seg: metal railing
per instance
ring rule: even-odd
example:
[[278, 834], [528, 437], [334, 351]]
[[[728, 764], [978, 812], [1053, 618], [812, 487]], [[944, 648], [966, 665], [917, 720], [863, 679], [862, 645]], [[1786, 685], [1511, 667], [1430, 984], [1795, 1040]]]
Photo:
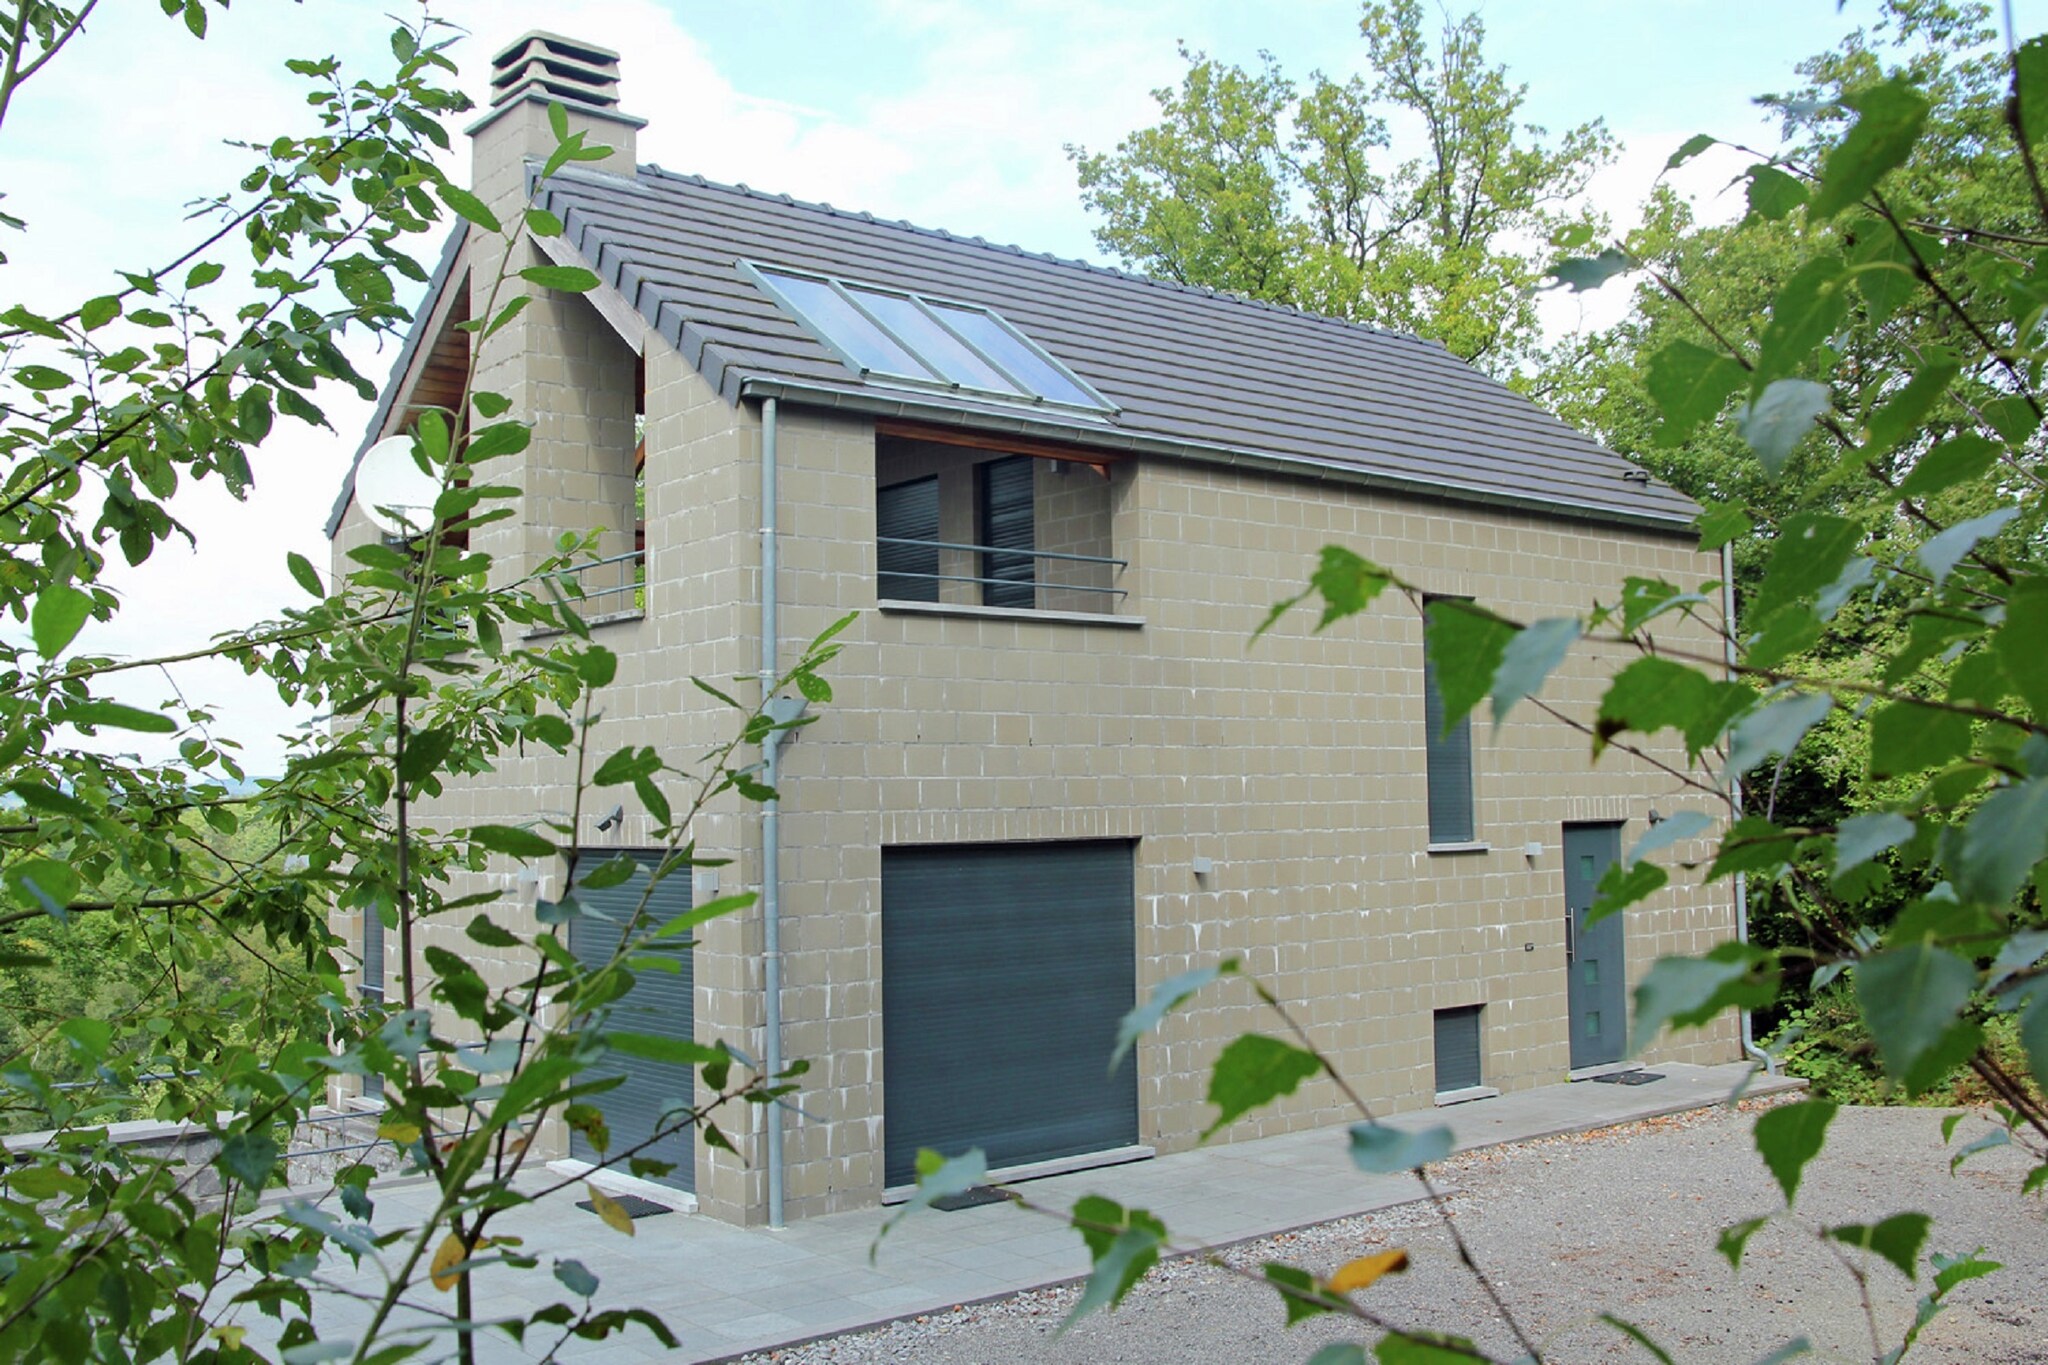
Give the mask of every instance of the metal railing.
[[[638, 550], [574, 566], [553, 575], [555, 582], [575, 589], [569, 595], [581, 604], [579, 614], [612, 617], [644, 613], [646, 572], [644, 551]], [[606, 582], [606, 578], [616, 578], [618, 582]]]
[[878, 546], [894, 546], [1010, 557], [1033, 560], [1033, 576], [1027, 579], [920, 571], [894, 567], [878, 568], [878, 578], [905, 580], [934, 584], [933, 600], [937, 600], [936, 585], [942, 583], [965, 583], [1016, 589], [1031, 588], [1038, 592], [1095, 594], [1103, 597], [1126, 598], [1129, 591], [1112, 585], [1071, 582], [1049, 582], [1038, 576], [1036, 560], [1107, 566], [1119, 572], [1128, 568], [1128, 561], [1117, 557], [884, 536], [876, 537]]

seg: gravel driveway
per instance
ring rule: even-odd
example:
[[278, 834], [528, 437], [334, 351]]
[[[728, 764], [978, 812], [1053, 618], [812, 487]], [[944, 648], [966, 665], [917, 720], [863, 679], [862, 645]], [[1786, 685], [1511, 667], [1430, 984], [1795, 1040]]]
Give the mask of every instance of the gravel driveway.
[[[1755, 1234], [1738, 1276], [1713, 1249], [1721, 1227], [1780, 1208], [1782, 1200], [1752, 1146], [1749, 1127], [1760, 1105], [1744, 1105], [1469, 1153], [1439, 1167], [1458, 1226], [1510, 1304], [1553, 1361], [1651, 1361], [1651, 1355], [1597, 1320], [1603, 1310], [1639, 1325], [1681, 1362], [1755, 1361], [1797, 1335], [1811, 1339], [1818, 1360], [1871, 1361], [1870, 1331], [1854, 1279], [1810, 1231], [1778, 1221]], [[2048, 1212], [2042, 1199], [2017, 1194], [2027, 1163], [2014, 1149], [1990, 1152], [1951, 1176], [1935, 1110], [1853, 1109], [1837, 1115], [1825, 1153], [1808, 1167], [1799, 1205], [1804, 1228], [1918, 1210], [1935, 1218], [1927, 1252], [1966, 1252], [1981, 1246], [2006, 1268], [1960, 1288], [1908, 1359], [2000, 1365], [2048, 1361]], [[1326, 1316], [1286, 1330], [1277, 1296], [1216, 1266], [1184, 1260], [1155, 1271], [1118, 1309], [1055, 1335], [1077, 1292], [1070, 1287], [1039, 1291], [745, 1359], [782, 1365], [897, 1361], [931, 1365], [1036, 1365], [1053, 1362], [1185, 1362], [1191, 1365], [1304, 1360], [1321, 1344], [1357, 1337]], [[1326, 1273], [1350, 1258], [1394, 1246], [1409, 1250], [1413, 1268], [1364, 1290], [1360, 1301], [1397, 1324], [1464, 1331], [1502, 1357], [1515, 1352], [1428, 1206], [1409, 1205], [1233, 1247], [1226, 1260], [1248, 1269], [1275, 1258]], [[1889, 1345], [1896, 1345], [1928, 1280], [1910, 1288], [1895, 1268], [1876, 1262], [1868, 1272], [1875, 1315]], [[1973, 1116], [1956, 1133], [1958, 1146], [1989, 1126]]]

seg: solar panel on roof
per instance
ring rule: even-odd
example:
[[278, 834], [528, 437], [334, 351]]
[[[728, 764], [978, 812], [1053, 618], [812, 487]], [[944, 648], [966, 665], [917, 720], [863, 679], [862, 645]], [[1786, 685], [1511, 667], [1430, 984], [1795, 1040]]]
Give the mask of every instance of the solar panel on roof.
[[1010, 399], [1110, 412], [1114, 406], [992, 309], [779, 268], [743, 266], [741, 270], [863, 378], [977, 392]]

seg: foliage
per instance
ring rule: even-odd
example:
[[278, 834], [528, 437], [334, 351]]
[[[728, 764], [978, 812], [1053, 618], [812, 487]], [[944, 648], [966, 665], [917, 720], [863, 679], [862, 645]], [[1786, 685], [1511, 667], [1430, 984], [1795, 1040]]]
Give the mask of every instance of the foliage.
[[[1155, 90], [1162, 122], [1128, 135], [1110, 155], [1070, 146], [1086, 205], [1104, 217], [1096, 241], [1128, 266], [1159, 277], [1415, 333], [1500, 375], [1513, 375], [1537, 348], [1537, 320], [1530, 292], [1545, 264], [1530, 246], [1563, 231], [1589, 241], [1600, 221], [1577, 203], [1589, 175], [1613, 156], [1614, 145], [1598, 121], [1569, 130], [1553, 143], [1519, 116], [1525, 92], [1483, 56], [1484, 27], [1476, 13], [1444, 21], [1432, 41], [1420, 0], [1365, 4], [1360, 24], [1371, 75], [1339, 82], [1314, 72], [1304, 93], [1268, 56], [1255, 72], [1182, 49], [1189, 68], [1178, 90]], [[1389, 116], [1412, 118], [1423, 127], [1424, 154], [1390, 165]]]
[[[207, 209], [214, 226], [191, 250], [59, 315], [0, 307], [8, 422], [0, 430], [0, 607], [17, 628], [0, 639], [0, 962], [12, 997], [53, 979], [68, 985], [11, 1017], [0, 1060], [0, 1113], [48, 1140], [12, 1153], [0, 1181], [0, 1359], [402, 1360], [434, 1346], [468, 1361], [489, 1332], [544, 1354], [637, 1327], [673, 1344], [652, 1313], [598, 1305], [596, 1277], [561, 1259], [521, 1316], [476, 1322], [469, 1273], [485, 1265], [534, 1270], [549, 1257], [493, 1230], [503, 1214], [551, 1191], [516, 1188], [539, 1123], [558, 1117], [586, 1133], [604, 1166], [663, 1175], [644, 1148], [688, 1124], [719, 1146], [718, 1105], [774, 1102], [802, 1066], [768, 1077], [724, 1047], [633, 1034], [613, 1012], [640, 972], [668, 969], [698, 924], [749, 903], [729, 896], [662, 924], [647, 919], [651, 884], [609, 960], [586, 964], [566, 947], [581, 888], [617, 884], [631, 868], [578, 865], [573, 838], [590, 788], [631, 784], [668, 848], [654, 879], [691, 875], [690, 819], [712, 797], [768, 794], [740, 754], [779, 727], [737, 703], [731, 740], [685, 767], [643, 747], [601, 745], [596, 700], [617, 666], [583, 621], [567, 570], [593, 547], [571, 535], [528, 579], [501, 584], [466, 533], [512, 514], [489, 465], [530, 439], [504, 396], [467, 386], [460, 406], [416, 418], [413, 457], [440, 482], [433, 527], [411, 540], [360, 545], [332, 583], [296, 554], [285, 565], [307, 603], [196, 652], [231, 659], [330, 720], [293, 750], [282, 775], [252, 782], [203, 703], [139, 709], [104, 695], [108, 678], [161, 663], [77, 652], [84, 625], [121, 609], [105, 575], [112, 552], [137, 566], [177, 534], [178, 489], [211, 478], [243, 492], [279, 419], [322, 425], [319, 386], [339, 382], [369, 393], [341, 342], [405, 324], [400, 285], [427, 279], [406, 240], [452, 213], [497, 250], [474, 340], [503, 328], [539, 289], [589, 290], [589, 271], [519, 264], [525, 238], [562, 231], [546, 214], [498, 215], [435, 168], [443, 115], [462, 111], [442, 30], [428, 19], [392, 33], [390, 75], [351, 81], [333, 60], [296, 61], [314, 131], [249, 146], [252, 170]], [[419, 804], [513, 752], [560, 754], [580, 778], [562, 817], [526, 825], [424, 826]], [[324, 1186], [288, 1190], [286, 1149], [304, 1117], [336, 1085], [382, 1089], [377, 1152]], [[696, 1081], [646, 1142], [611, 1143], [590, 1099], [614, 1083], [591, 1068], [613, 1052], [694, 1067]], [[90, 10], [24, 0], [7, 31], [0, 111], [72, 41]], [[114, 1140], [106, 1124], [139, 1112], [188, 1124], [211, 1139], [211, 1160], [144, 1155]], [[336, 911], [379, 917], [399, 963], [382, 992], [357, 991], [353, 953], [329, 928]], [[375, 1163], [426, 1178], [430, 1211], [412, 1222], [376, 1214]], [[502, 902], [514, 868], [562, 861], [563, 891], [534, 910]], [[181, 760], [157, 765], [96, 750], [123, 732], [176, 736]], [[827, 701], [828, 631], [780, 682]], [[557, 111], [548, 173], [601, 156]], [[523, 964], [508, 985], [487, 983], [447, 932]], [[165, 13], [200, 38], [214, 14], [198, 0], [164, 0]], [[594, 1187], [591, 1200], [625, 1234], [632, 1223]]]
[[[1720, 611], [1721, 584], [1631, 578], [1579, 615], [1521, 622], [1478, 602], [1426, 609], [1422, 585], [1343, 546], [1326, 546], [1306, 589], [1275, 607], [1262, 628], [1313, 599], [1328, 630], [1390, 598], [1421, 615], [1448, 724], [1489, 702], [1497, 716], [1541, 692], [1569, 652], [1595, 648], [1617, 662], [1594, 708], [1544, 707], [1601, 751], [1626, 746], [1726, 814], [1711, 861], [1689, 870], [1714, 882], [1740, 878], [1779, 922], [1770, 942], [1735, 941], [1653, 963], [1633, 993], [1632, 1044], [1770, 1003], [1787, 975], [1810, 979], [1819, 1001], [1799, 1022], [1838, 1030], [1856, 1041], [1826, 1063], [1830, 1091], [1763, 1115], [1753, 1140], [1784, 1201], [1722, 1231], [1717, 1250], [1738, 1270], [1751, 1236], [1774, 1222], [1816, 1241], [1864, 1307], [1872, 1360], [1898, 1361], [1958, 1287], [2000, 1269], [1978, 1249], [1943, 1252], [1926, 1213], [1882, 1211], [1861, 1222], [1813, 1223], [1796, 1206], [1805, 1169], [1823, 1150], [1838, 1100], [1882, 1091], [1920, 1099], [1965, 1082], [1988, 1100], [2000, 1126], [1950, 1153], [1951, 1169], [1996, 1146], [2018, 1147], [2033, 1163], [2016, 1195], [2048, 1188], [2048, 637], [2042, 373], [2048, 361], [2048, 34], [1993, 59], [1956, 56], [1980, 37], [1981, 9], [1929, 0], [1899, 0], [1886, 14], [1924, 53], [1892, 70], [1866, 40], [1804, 68], [1815, 87], [1783, 102], [1794, 140], [1747, 171], [1753, 222], [1728, 233], [1678, 240], [1682, 220], [1554, 267], [1557, 281], [1585, 288], [1638, 270], [1661, 299], [1645, 327], [1657, 337], [1630, 400], [1642, 448], [1669, 451], [1667, 469], [1704, 498], [1700, 549], [1733, 548], [1744, 590], [1739, 616]], [[1323, 1073], [1360, 1112], [1350, 1148], [1364, 1170], [1413, 1167], [1426, 1198], [1438, 1195], [1426, 1168], [1452, 1148], [1448, 1127], [1401, 1133], [1385, 1128], [1267, 988], [1225, 966], [1169, 980], [1125, 1022], [1118, 1048], [1219, 978], [1246, 979], [1290, 1035], [1239, 1039], [1216, 1058], [1209, 1097], [1226, 1119]], [[1282, 1295], [1289, 1320], [1336, 1313], [1356, 1322], [1362, 1340], [1327, 1348], [1317, 1359], [1489, 1359], [1479, 1346], [1386, 1320], [1361, 1289], [1272, 1264], [1256, 1276]], [[1171, 1236], [1155, 1219], [1103, 1203], [1073, 1212], [1095, 1259], [1083, 1308], [1115, 1304]], [[1625, 913], [1669, 883], [1671, 849], [1713, 825], [1697, 812], [1684, 829], [1653, 832], [1601, 883], [1598, 913]], [[1543, 1361], [1510, 1300], [1445, 1215], [1455, 1247], [1526, 1360]], [[1930, 1282], [1902, 1336], [1886, 1340], [1875, 1305], [1898, 1276]], [[1602, 1313], [1601, 1320], [1660, 1359], [1669, 1357], [1639, 1326]], [[1705, 134], [1679, 148], [1674, 165], [1714, 144]], [[1643, 249], [1669, 229], [1672, 263]], [[1798, 1338], [1768, 1359], [1810, 1351]], [[1823, 734], [1831, 756], [1808, 758]]]

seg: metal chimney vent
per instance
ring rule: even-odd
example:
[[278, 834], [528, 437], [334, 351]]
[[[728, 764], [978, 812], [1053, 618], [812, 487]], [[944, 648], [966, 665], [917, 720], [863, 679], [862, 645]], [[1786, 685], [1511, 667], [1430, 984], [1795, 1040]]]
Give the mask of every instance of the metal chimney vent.
[[618, 109], [618, 53], [559, 35], [535, 31], [516, 40], [493, 59], [491, 107], [499, 109], [531, 95], [542, 99], [609, 111]]

